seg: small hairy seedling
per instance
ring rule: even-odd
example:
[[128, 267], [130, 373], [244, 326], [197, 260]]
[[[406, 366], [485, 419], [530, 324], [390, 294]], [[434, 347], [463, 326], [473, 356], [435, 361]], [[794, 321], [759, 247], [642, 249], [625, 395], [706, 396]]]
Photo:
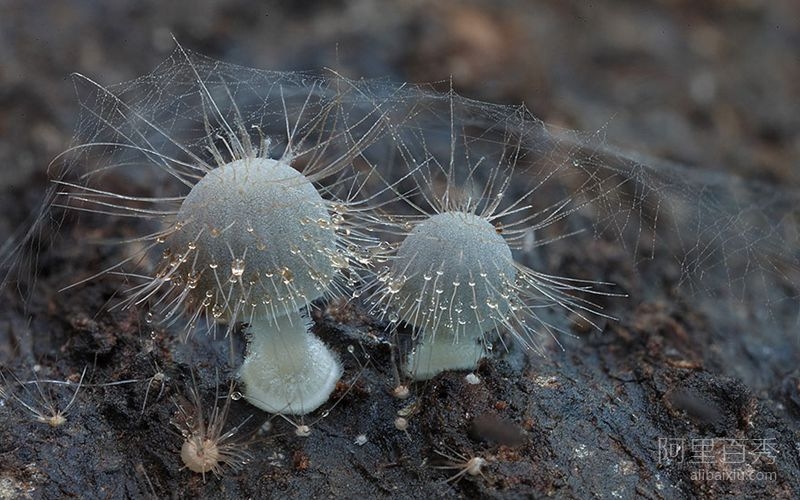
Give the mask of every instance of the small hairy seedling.
[[214, 406], [208, 414], [204, 412], [203, 406], [196, 383], [190, 390], [190, 401], [183, 403], [175, 402], [178, 412], [171, 422], [180, 432], [184, 440], [181, 447], [180, 456], [185, 468], [202, 475], [204, 483], [206, 473], [211, 472], [218, 477], [222, 475], [226, 466], [237, 473], [251, 459], [251, 455], [245, 450], [245, 444], [232, 438], [249, 419], [250, 415], [238, 425], [227, 430], [225, 429], [231, 402], [235, 394], [232, 381], [221, 408], [219, 404], [219, 393], [215, 394]]
[[[345, 172], [382, 129], [383, 112], [356, 83], [336, 77], [327, 78], [262, 72], [266, 92], [253, 86], [253, 96], [229, 86], [226, 75], [257, 71], [224, 65], [178, 49], [174, 65], [158, 95], [174, 92], [182, 96], [180, 105], [192, 103], [195, 115], [179, 116], [186, 122], [179, 130], [201, 130], [203, 135], [189, 139], [171, 135], [123, 92], [97, 86], [98, 99], [114, 104], [91, 139], [71, 149], [93, 159], [91, 152], [99, 151], [100, 161], [75, 181], [59, 180], [68, 208], [104, 215], [158, 222], [152, 232], [127, 242], [141, 250], [103, 272], [119, 272], [139, 285], [130, 286], [124, 306], [143, 305], [165, 326], [184, 318], [187, 336], [201, 319], [208, 324], [227, 324], [229, 334], [236, 324], [247, 324], [248, 352], [239, 374], [247, 400], [265, 411], [304, 415], [326, 402], [343, 371], [336, 355], [311, 333], [306, 308], [323, 296], [343, 295], [380, 249], [377, 241], [366, 234], [367, 201], [353, 201], [360, 187]], [[125, 176], [134, 165], [155, 170], [155, 179], [175, 196], [139, 196], [105, 188], [98, 182], [115, 170]], [[355, 186], [341, 199], [333, 192], [348, 185]], [[160, 252], [160, 264], [146, 265]], [[138, 266], [134, 273], [123, 269], [130, 264]]]
[[[75, 389], [67, 403], [62, 408], [57, 400], [58, 396], [49, 388], [53, 386], [74, 385], [70, 382], [50, 381], [44, 381], [37, 379], [30, 381], [21, 381], [12, 375], [15, 380], [14, 385], [21, 388], [25, 396], [18, 395], [14, 390], [10, 389], [11, 385], [4, 374], [0, 373], [3, 385], [0, 389], [0, 396], [5, 398], [10, 396], [13, 400], [28, 411], [34, 418], [38, 422], [44, 423], [54, 428], [62, 426], [67, 420], [67, 414], [75, 402], [79, 392], [82, 387], [86, 369], [85, 367], [78, 381], [75, 385]], [[35, 392], [29, 389], [30, 384], [35, 387]]]
[[448, 452], [444, 452], [439, 450], [434, 450], [435, 453], [449, 462], [448, 465], [435, 466], [434, 468], [441, 469], [455, 470], [459, 471], [447, 479], [446, 483], [458, 483], [464, 476], [468, 475], [474, 477], [479, 476], [485, 477], [483, 474], [483, 468], [488, 465], [490, 460], [479, 456], [475, 456], [468, 458], [462, 454], [452, 449]]

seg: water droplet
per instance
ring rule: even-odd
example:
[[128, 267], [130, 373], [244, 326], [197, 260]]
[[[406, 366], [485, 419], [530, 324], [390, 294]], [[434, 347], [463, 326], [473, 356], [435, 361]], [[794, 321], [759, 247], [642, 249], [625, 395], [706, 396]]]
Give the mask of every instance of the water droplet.
[[349, 263], [347, 259], [343, 256], [339, 254], [334, 254], [330, 256], [330, 260], [333, 267], [340, 269], [345, 269], [349, 267]]
[[399, 292], [402, 288], [404, 281], [402, 278], [397, 278], [389, 281], [387, 289], [390, 294], [394, 294]]
[[238, 278], [242, 276], [244, 272], [245, 264], [243, 259], [236, 258], [232, 261], [231, 266], [231, 272], [232, 276]]
[[212, 315], [214, 318], [218, 318], [222, 316], [224, 309], [220, 304], [215, 304], [212, 309]]

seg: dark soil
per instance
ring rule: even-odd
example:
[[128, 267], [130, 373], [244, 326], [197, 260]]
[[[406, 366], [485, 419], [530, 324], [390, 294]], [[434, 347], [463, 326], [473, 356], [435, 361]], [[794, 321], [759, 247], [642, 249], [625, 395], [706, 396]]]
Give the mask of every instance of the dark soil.
[[[393, 398], [395, 345], [382, 324], [357, 304], [321, 304], [314, 317], [316, 331], [341, 357], [346, 371], [329, 407], [304, 417], [312, 434], [298, 438], [291, 423], [254, 409], [243, 400], [233, 402], [227, 424], [233, 426], [252, 416], [234, 436], [253, 457], [244, 469], [204, 477], [181, 468], [179, 430], [171, 424], [196, 388], [209, 412], [231, 375], [225, 361], [241, 352], [239, 340], [197, 336], [184, 343], [176, 329], [150, 328], [143, 311], [110, 309], [121, 284], [111, 276], [65, 292], [57, 291], [76, 277], [94, 275], [118, 248], [70, 246], [55, 234], [41, 237], [38, 252], [21, 254], [22, 281], [11, 280], [0, 305], [0, 358], [7, 387], [29, 404], [66, 406], [85, 367], [87, 373], [62, 426], [40, 423], [10, 395], [0, 398], [0, 498], [362, 498], [693, 497], [796, 498], [800, 495], [800, 351], [796, 307], [773, 310], [769, 320], [740, 320], [675, 286], [670, 262], [657, 260], [635, 268], [612, 242], [597, 241], [585, 271], [642, 293], [608, 301], [610, 320], [598, 332], [571, 325], [576, 337], [558, 338], [565, 349], [549, 344], [544, 358], [514, 348], [480, 364], [478, 385], [468, 384], [463, 373], [449, 373], [412, 386], [408, 400]], [[789, 0], [534, 2], [295, 2], [290, 6], [242, 2], [28, 2], [11, 0], [0, 7], [0, 236], [5, 241], [36, 209], [47, 184], [47, 163], [67, 146], [78, 110], [67, 75], [76, 70], [106, 85], [145, 74], [174, 49], [171, 33], [185, 46], [226, 61], [279, 70], [334, 68], [348, 77], [387, 77], [399, 81], [441, 81], [467, 96], [500, 103], [524, 103], [545, 122], [604, 134], [606, 143], [701, 169], [766, 182], [769, 190], [800, 188], [800, 6]], [[459, 463], [477, 455], [489, 461], [479, 476], [457, 476]], [[551, 249], [561, 271], [574, 265], [568, 243]], [[33, 379], [73, 381], [70, 386], [47, 383], [18, 385]], [[409, 420], [405, 432], [394, 427], [399, 413]], [[59, 230], [68, 235], [75, 222], [67, 218]], [[100, 227], [100, 234], [114, 234], [118, 228]]]

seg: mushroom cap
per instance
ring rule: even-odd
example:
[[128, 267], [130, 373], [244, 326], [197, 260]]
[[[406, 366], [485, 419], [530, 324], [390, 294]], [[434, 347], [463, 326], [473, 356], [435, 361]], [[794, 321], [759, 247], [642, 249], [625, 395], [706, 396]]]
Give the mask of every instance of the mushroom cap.
[[450, 211], [433, 215], [417, 224], [399, 247], [392, 268], [392, 281], [388, 285], [397, 289], [395, 300], [399, 305], [399, 313], [402, 320], [433, 333], [439, 332], [458, 333], [467, 330], [480, 333], [491, 330], [509, 311], [509, 288], [515, 279], [516, 271], [510, 247], [494, 226], [485, 218], [468, 212]]
[[176, 218], [176, 231], [171, 234], [167, 242], [172, 253], [181, 256], [185, 260], [181, 264], [194, 301], [213, 307], [215, 314], [229, 316], [240, 308], [267, 306], [260, 314], [280, 316], [304, 306], [322, 295], [334, 276], [337, 238], [326, 203], [309, 180], [285, 161], [263, 158], [245, 158], [228, 163], [210, 171], [194, 185], [182, 204]]

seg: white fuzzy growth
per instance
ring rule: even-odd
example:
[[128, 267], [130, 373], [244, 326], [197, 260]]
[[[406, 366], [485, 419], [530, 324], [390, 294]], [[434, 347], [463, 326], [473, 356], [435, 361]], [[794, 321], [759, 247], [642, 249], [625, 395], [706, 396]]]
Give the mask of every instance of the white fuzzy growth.
[[342, 367], [338, 360], [319, 339], [309, 332], [310, 323], [307, 317], [297, 312], [274, 320], [254, 319], [249, 329], [252, 337], [248, 346], [248, 354], [238, 374], [240, 380], [244, 385], [244, 395], [251, 404], [266, 411], [274, 413], [301, 415], [311, 412], [327, 401], [342, 373]]
[[484, 354], [482, 335], [502, 323], [510, 308], [509, 295], [516, 273], [510, 247], [492, 224], [484, 218], [470, 213], [453, 211], [436, 214], [417, 224], [399, 248], [387, 286], [403, 320], [421, 329], [423, 338], [408, 361], [406, 371], [418, 380], [429, 378], [442, 371], [453, 369], [473, 369]]
[[284, 161], [262, 158], [247, 158], [237, 160], [210, 171], [196, 184], [183, 202], [177, 217], [177, 230], [167, 239], [172, 253], [183, 254], [196, 280], [193, 294], [201, 300], [213, 295], [215, 303], [225, 302], [225, 312], [230, 315], [239, 300], [243, 299], [254, 306], [266, 304], [270, 316], [286, 314], [307, 304], [322, 295], [334, 276], [337, 236], [332, 226], [326, 204], [310, 181]]

